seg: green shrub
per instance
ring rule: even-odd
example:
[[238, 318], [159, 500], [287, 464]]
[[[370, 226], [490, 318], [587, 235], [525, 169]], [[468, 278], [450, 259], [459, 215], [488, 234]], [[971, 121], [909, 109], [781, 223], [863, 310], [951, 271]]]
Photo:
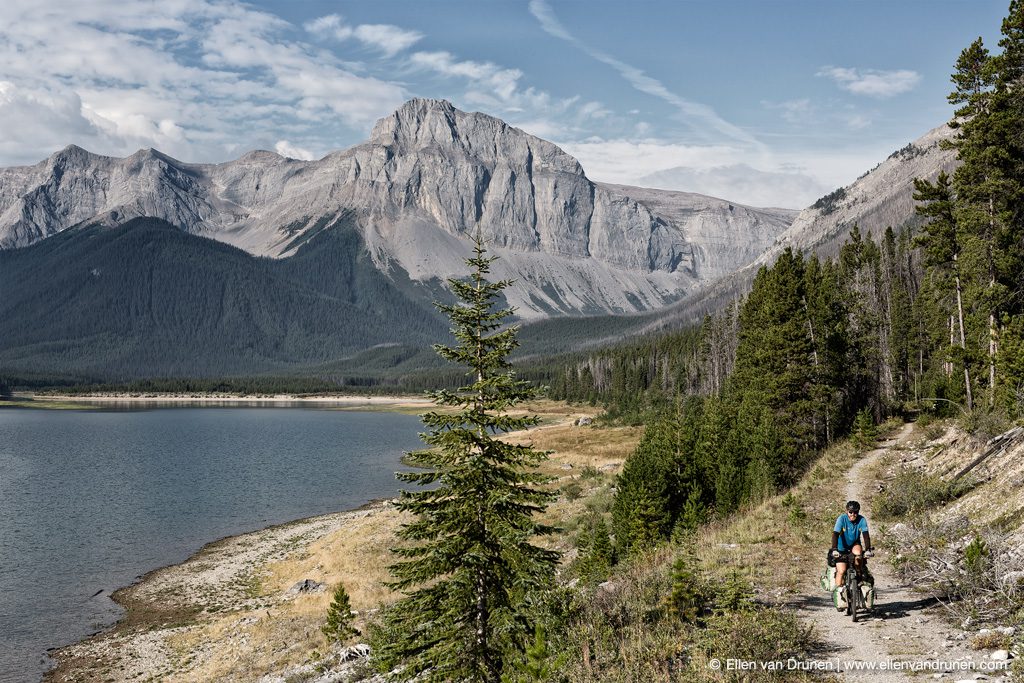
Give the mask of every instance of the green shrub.
[[571, 481], [561, 487], [562, 493], [568, 501], [575, 501], [581, 497], [583, 490], [582, 485], [576, 481]]
[[964, 560], [967, 571], [974, 574], [978, 574], [988, 569], [990, 564], [990, 554], [986, 542], [979, 536], [975, 536], [971, 543], [964, 550]]
[[[1024, 557], [1019, 556], [1013, 536], [989, 527], [973, 528], [966, 517], [953, 515], [920, 515], [908, 523], [895, 525], [882, 542], [891, 550], [900, 579], [939, 599], [956, 623], [968, 618], [977, 624], [999, 625], [1019, 622], [1024, 613], [1024, 580], [1014, 581], [1013, 577], [1024, 576]], [[964, 543], [964, 538], [972, 538], [970, 543]]]
[[892, 519], [921, 513], [954, 500], [967, 493], [974, 486], [974, 482], [964, 479], [948, 482], [940, 477], [915, 468], [902, 468], [885, 487], [884, 495], [878, 497], [875, 504], [875, 515], [881, 519]]
[[799, 526], [807, 517], [806, 513], [799, 501], [799, 499], [790, 492], [787, 492], [781, 500], [781, 504], [788, 510], [787, 517], [790, 524], [794, 526]]
[[1010, 428], [1010, 423], [1005, 414], [1000, 411], [992, 411], [976, 408], [975, 410], [965, 413], [959, 418], [960, 427], [969, 433], [978, 441], [983, 443], [1004, 432]]
[[667, 599], [670, 612], [682, 621], [688, 623], [700, 623], [710, 610], [713, 596], [711, 587], [701, 575], [695, 559], [689, 552], [680, 556], [673, 565], [671, 591]]
[[580, 578], [586, 583], [597, 583], [607, 578], [616, 559], [613, 545], [609, 533], [607, 525], [603, 517], [598, 517], [596, 521], [592, 519], [585, 522], [577, 538], [577, 547], [580, 552], [575, 566]]
[[[723, 612], [709, 619], [707, 627], [699, 632], [698, 648], [705, 658], [695, 657], [692, 663], [695, 669], [706, 667], [705, 662], [713, 658], [724, 660], [731, 658], [758, 661], [777, 661], [792, 658], [803, 660], [809, 656], [813, 643], [811, 627], [802, 625], [794, 612], [773, 608], [759, 608], [750, 610]], [[778, 680], [780, 673], [768, 671], [745, 671], [742, 681], [759, 681]]]
[[568, 653], [564, 652], [557, 654], [553, 652], [544, 628], [539, 623], [535, 627], [533, 642], [527, 645], [521, 658], [512, 662], [512, 672], [504, 679], [509, 683], [529, 683], [550, 681], [556, 679], [556, 675], [568, 657]]
[[858, 445], [862, 447], [867, 447], [872, 445], [877, 437], [877, 430], [873, 418], [869, 409], [865, 408], [857, 412], [855, 419], [853, 429], [853, 438]]
[[717, 610], [726, 612], [739, 611], [748, 611], [754, 608], [752, 585], [734, 568], [726, 577], [717, 588], [715, 596], [715, 605]]

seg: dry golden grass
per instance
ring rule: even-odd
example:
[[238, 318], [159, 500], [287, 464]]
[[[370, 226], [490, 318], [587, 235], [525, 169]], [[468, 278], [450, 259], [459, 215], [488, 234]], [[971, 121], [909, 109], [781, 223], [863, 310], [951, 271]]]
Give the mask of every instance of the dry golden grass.
[[797, 484], [784, 494], [745, 506], [739, 513], [702, 527], [698, 535], [697, 552], [703, 566], [723, 576], [734, 570], [750, 579], [755, 586], [777, 591], [767, 596], [782, 602], [801, 591], [801, 582], [808, 572], [821, 572], [830, 538], [828, 534], [845, 501], [843, 494], [846, 473], [855, 461], [863, 457], [866, 451], [855, 447], [850, 442], [841, 442], [827, 449]]
[[[389, 549], [397, 543], [395, 534], [404, 517], [392, 507], [383, 507], [346, 523], [344, 528], [297, 549], [284, 560], [267, 565], [259, 571], [256, 592], [269, 607], [234, 609], [168, 639], [177, 659], [177, 672], [167, 680], [178, 682], [255, 680], [266, 673], [313, 662], [330, 647], [321, 631], [334, 586], [343, 582], [357, 613], [356, 628], [364, 628], [367, 614], [397, 597], [383, 585], [389, 579], [388, 567], [395, 559]], [[543, 423], [529, 432], [509, 434], [508, 441], [531, 444], [537, 449], [555, 451], [540, 470], [555, 478], [554, 488], [573, 481], [580, 482], [581, 494], [572, 501], [563, 495], [546, 510], [542, 522], [557, 525], [583, 513], [589, 496], [606, 489], [628, 454], [634, 449], [642, 434], [643, 427], [577, 427], [574, 423], [581, 415], [593, 416], [593, 411], [579, 412], [563, 404], [547, 401], [527, 405], [522, 412], [540, 415]], [[291, 585], [308, 578], [326, 584], [328, 590], [322, 593], [283, 597]], [[566, 551], [572, 546], [567, 533], [546, 539], [544, 544]]]

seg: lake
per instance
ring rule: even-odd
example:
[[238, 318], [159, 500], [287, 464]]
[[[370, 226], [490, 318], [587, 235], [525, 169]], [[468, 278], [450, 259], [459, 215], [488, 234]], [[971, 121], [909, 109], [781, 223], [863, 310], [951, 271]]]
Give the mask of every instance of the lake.
[[0, 410], [0, 683], [37, 681], [48, 665], [45, 649], [68, 644], [112, 624], [122, 612], [107, 596], [152, 569], [182, 562], [208, 542], [287, 521], [357, 507], [374, 499], [394, 496], [400, 487], [394, 476], [404, 452], [421, 446], [417, 433], [423, 429], [417, 416], [385, 412], [354, 412], [304, 407], [238, 408], [186, 407], [139, 410]]

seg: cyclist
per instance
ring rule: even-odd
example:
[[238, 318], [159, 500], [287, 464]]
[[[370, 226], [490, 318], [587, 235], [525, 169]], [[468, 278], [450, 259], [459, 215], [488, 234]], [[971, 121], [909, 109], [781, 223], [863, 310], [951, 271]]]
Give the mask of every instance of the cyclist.
[[[867, 521], [860, 513], [860, 503], [854, 500], [846, 502], [846, 512], [837, 518], [833, 531], [831, 549], [829, 553], [829, 566], [836, 566], [835, 583], [833, 588], [835, 604], [839, 610], [844, 609], [846, 598], [842, 589], [846, 572], [852, 555], [854, 566], [861, 570], [869, 582], [873, 582], [862, 559], [873, 555]], [[860, 542], [863, 535], [863, 546]]]

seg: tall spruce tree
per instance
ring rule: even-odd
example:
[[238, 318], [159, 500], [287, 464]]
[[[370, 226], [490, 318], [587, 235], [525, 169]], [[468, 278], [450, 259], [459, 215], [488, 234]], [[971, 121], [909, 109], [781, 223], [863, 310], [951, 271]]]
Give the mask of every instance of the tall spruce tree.
[[678, 510], [681, 484], [677, 435], [678, 425], [672, 418], [658, 418], [648, 423], [640, 442], [624, 463], [623, 469], [616, 482], [617, 491], [612, 509], [613, 526], [619, 553], [624, 555], [649, 549], [669, 536]]
[[998, 364], [1001, 371], [999, 388], [1004, 404], [1017, 416], [1024, 414], [1024, 338], [1024, 134], [1024, 96], [1024, 2], [1012, 0], [1001, 28], [1002, 37], [999, 42], [1002, 52], [994, 59], [995, 81], [993, 108], [1003, 141], [1006, 202], [1003, 218], [1007, 229], [1002, 233], [997, 252], [997, 271], [1005, 290]]
[[535, 469], [548, 455], [527, 445], [513, 445], [498, 438], [503, 433], [537, 425], [537, 416], [511, 416], [507, 410], [536, 395], [533, 387], [517, 378], [506, 358], [517, 345], [517, 327], [502, 328], [512, 309], [496, 309], [497, 298], [511, 282], [486, 280], [495, 257], [488, 256], [480, 236], [476, 237], [474, 256], [466, 260], [473, 271], [468, 281], [448, 280], [460, 303], [437, 306], [451, 318], [456, 346], [435, 345], [441, 357], [467, 367], [472, 382], [454, 391], [442, 390], [429, 394], [440, 409], [425, 414], [422, 419], [430, 431], [422, 436], [429, 449], [412, 454], [422, 471], [399, 473], [399, 479], [422, 486], [436, 484], [435, 488], [402, 492], [397, 507], [416, 516], [397, 533], [407, 543], [394, 550], [403, 559], [392, 565], [393, 587], [407, 594], [386, 615], [375, 659], [386, 667], [398, 666], [398, 677], [423, 681], [499, 681], [510, 662], [520, 658], [534, 626], [523, 607], [551, 584], [559, 553], [534, 545], [531, 540], [554, 530], [535, 521], [554, 496], [539, 487], [548, 480]]
[[998, 61], [994, 60], [979, 38], [961, 53], [952, 76], [954, 91], [947, 97], [951, 103], [959, 106], [950, 125], [958, 131], [953, 143], [961, 163], [954, 174], [952, 184], [956, 200], [954, 206], [966, 257], [977, 286], [971, 297], [976, 301], [979, 316], [986, 320], [988, 329], [988, 402], [991, 407], [995, 399], [998, 345], [998, 323], [1006, 293], [999, 274], [1000, 244], [1005, 242], [1007, 230], [1007, 206], [1010, 193], [1007, 171], [1010, 164], [1005, 111], [1001, 111], [995, 98], [996, 68]]
[[930, 219], [916, 240], [925, 250], [926, 265], [948, 272], [954, 286], [955, 296], [955, 310], [961, 361], [963, 365], [963, 371], [967, 410], [973, 409], [973, 400], [970, 367], [967, 361], [967, 352], [960, 257], [961, 249], [950, 181], [948, 176], [943, 170], [934, 183], [914, 178], [915, 187], [914, 200], [921, 203], [916, 208], [916, 213]]

